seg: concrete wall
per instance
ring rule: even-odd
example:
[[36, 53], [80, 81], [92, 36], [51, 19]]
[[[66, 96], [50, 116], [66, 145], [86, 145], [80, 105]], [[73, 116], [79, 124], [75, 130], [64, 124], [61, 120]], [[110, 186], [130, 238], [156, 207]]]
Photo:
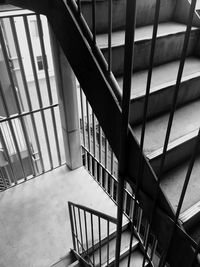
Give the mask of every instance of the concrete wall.
[[[177, 1], [174, 14], [174, 20], [181, 23], [187, 24], [189, 13], [190, 8], [190, 4], [189, 0], [177, 0]], [[195, 26], [200, 27], [200, 20], [196, 12], [195, 11], [193, 22], [193, 26]]]
[[[137, 27], [142, 26], [152, 24], [154, 20], [155, 8], [156, 0], [138, 0], [137, 3]], [[126, 2], [125, 0], [113, 0], [113, 28], [114, 30], [118, 29], [123, 28], [125, 24], [125, 20]], [[97, 1], [97, 10], [96, 14], [97, 32], [106, 32], [108, 25], [108, 1]], [[176, 5], [176, 0], [162, 0], [160, 12], [160, 21], [169, 21], [173, 17], [174, 9]], [[91, 2], [86, 2], [82, 4], [82, 10], [87, 22], [91, 28], [92, 22], [92, 13]]]

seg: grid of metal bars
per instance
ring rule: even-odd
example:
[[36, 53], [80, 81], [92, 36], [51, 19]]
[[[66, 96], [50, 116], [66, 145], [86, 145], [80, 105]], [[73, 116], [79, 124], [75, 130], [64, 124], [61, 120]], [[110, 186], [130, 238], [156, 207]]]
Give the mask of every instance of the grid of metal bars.
[[[121, 123], [122, 127], [121, 136], [121, 151], [119, 165], [119, 178], [114, 180], [118, 188], [117, 192], [118, 206], [118, 238], [116, 250], [116, 266], [119, 266], [121, 236], [122, 218], [122, 211], [127, 209], [127, 199], [124, 195], [124, 183], [126, 179], [126, 171], [125, 173], [126, 163], [127, 147], [126, 143], [129, 124], [129, 108], [132, 70], [134, 55], [134, 41], [136, 10], [136, 0], [127, 0], [126, 26], [125, 41], [124, 72], [123, 92], [122, 103], [122, 119]], [[148, 259], [149, 245], [153, 245], [150, 254], [150, 259], [152, 259], [152, 254], [155, 253], [155, 247], [159, 245], [154, 235], [151, 230], [152, 223], [155, 210], [158, 204], [158, 194], [160, 186], [161, 174], [165, 164], [165, 159], [169, 141], [174, 115], [176, 109], [179, 90], [185, 62], [194, 13], [195, 12], [196, 0], [192, 0], [190, 8], [187, 26], [180, 62], [172, 104], [163, 148], [162, 158], [159, 170], [155, 195], [153, 197], [153, 210], [150, 217], [150, 220], [145, 222], [145, 227], [143, 233], [143, 238], [141, 242], [143, 244], [144, 254], [143, 267]], [[145, 133], [149, 98], [150, 92], [153, 64], [154, 66], [154, 58], [159, 17], [161, 1], [157, 0], [156, 4], [154, 21], [150, 55], [144, 107], [143, 114], [143, 121], [140, 144], [141, 157], [140, 164], [134, 196], [134, 203], [138, 202], [138, 193], [142, 182], [139, 178], [143, 177], [142, 155], [145, 137]], [[101, 153], [96, 157], [96, 147], [94, 137], [93, 140], [93, 145], [95, 148], [93, 152], [91, 152], [90, 121], [90, 117], [87, 111], [87, 135], [90, 140], [87, 145], [85, 141], [86, 131], [83, 129], [85, 124], [84, 119], [85, 116], [82, 107], [82, 121], [83, 139], [85, 164], [90, 172], [94, 175], [97, 180], [112, 198], [116, 200], [110, 192], [104, 184], [100, 177], [95, 175], [99, 167], [95, 166], [94, 162], [98, 164], [103, 172], [107, 173], [109, 178], [107, 184], [113, 184], [113, 179], [112, 174], [107, 166], [105, 161], [102, 167]], [[193, 153], [188, 167], [188, 171], [185, 180], [173, 223], [173, 228], [168, 241], [166, 250], [164, 252], [160, 246], [157, 253], [161, 255], [157, 264], [160, 267], [165, 266], [168, 257], [168, 253], [175, 231], [178, 226], [178, 221], [182, 205], [198, 150], [200, 134], [197, 135]], [[107, 67], [109, 74], [112, 70], [112, 49], [111, 45], [112, 35], [112, 1], [109, 1], [108, 16], [109, 16], [108, 35], [108, 48], [109, 54], [107, 62]], [[94, 44], [96, 44], [96, 13], [95, 0], [92, 0], [92, 25], [91, 30], [93, 35], [92, 39]], [[141, 223], [137, 224], [141, 219], [142, 210], [135, 205], [132, 214], [133, 223], [137, 220], [136, 228], [137, 234], [141, 228]], [[196, 258], [200, 250], [200, 244], [198, 244], [194, 253], [193, 267]], [[81, 2], [77, 1], [79, 15], [81, 16]], [[102, 144], [101, 136], [98, 144], [100, 152]], [[92, 127], [96, 128], [96, 122], [93, 121]], [[104, 145], [104, 154], [107, 146]], [[130, 265], [130, 252], [128, 266]], [[90, 116], [95, 116], [92, 112]], [[113, 165], [112, 161], [110, 165]]]
[[[2, 190], [44, 173], [65, 163], [64, 150], [58, 102], [54, 77], [53, 65], [51, 55], [51, 47], [47, 45], [49, 42], [47, 23], [44, 17], [25, 10], [18, 10], [14, 11], [0, 12], [0, 50], [1, 54], [0, 59], [1, 70], [0, 91], [0, 98], [2, 107], [0, 116], [0, 147], [1, 151], [0, 172], [0, 190]], [[38, 54], [42, 60], [42, 71], [37, 64], [37, 58]], [[34, 22], [34, 30], [32, 22]]]

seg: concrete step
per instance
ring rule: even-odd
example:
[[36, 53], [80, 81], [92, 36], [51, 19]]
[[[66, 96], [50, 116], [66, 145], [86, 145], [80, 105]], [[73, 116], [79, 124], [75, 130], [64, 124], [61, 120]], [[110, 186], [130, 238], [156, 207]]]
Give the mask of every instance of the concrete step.
[[[155, 10], [155, 6], [156, 0], [151, 0], [147, 1], [145, 0], [137, 1], [137, 16], [136, 21], [137, 27], [139, 27], [152, 24], [154, 22]], [[103, 33], [107, 32], [108, 26], [108, 0], [96, 0], [96, 29], [97, 33]], [[112, 14], [113, 20], [112, 24], [114, 32], [119, 29], [124, 29], [125, 25], [126, 1], [124, 0], [119, 0], [117, 1], [112, 1], [113, 6], [112, 7], [113, 11]], [[172, 20], [176, 3], [174, 0], [168, 0], [166, 1], [162, 1], [160, 9], [160, 14], [159, 18], [160, 22], [164, 22]], [[82, 11], [87, 22], [91, 29], [92, 27], [92, 9], [91, 0], [82, 0]]]
[[[186, 25], [175, 22], [165, 22], [159, 24], [157, 37], [155, 54], [154, 61], [154, 66], [160, 65], [165, 63], [179, 59], [181, 55], [184, 38], [184, 36], [186, 29]], [[153, 25], [149, 25], [142, 27], [136, 28], [135, 37], [135, 48], [133, 70], [136, 71], [147, 69], [149, 65], [149, 58], [151, 46], [152, 34], [153, 29]], [[112, 33], [112, 70], [114, 74], [118, 76], [123, 74], [124, 58], [124, 38], [125, 34], [124, 31], [118, 31]], [[189, 56], [193, 54], [195, 49], [199, 34], [199, 29], [193, 26], [190, 38], [187, 54]], [[103, 53], [106, 58], [108, 57], [108, 34], [102, 34], [97, 36], [97, 42]]]
[[[200, 123], [200, 100], [197, 100], [186, 105], [176, 110], [171, 131], [169, 143], [165, 162], [164, 171], [165, 172], [176, 166], [181, 163], [188, 159], [193, 149], [194, 145], [194, 140], [197, 134]], [[146, 126], [146, 130], [144, 146], [144, 152], [149, 159], [152, 166], [155, 172], [158, 173], [159, 168], [161, 159], [166, 132], [169, 117], [168, 113], [147, 122]], [[133, 128], [136, 138], [140, 141], [141, 131], [141, 125]]]
[[[174, 61], [155, 67], [154, 67], [152, 75], [150, 94], [148, 106], [148, 118], [152, 118], [170, 110], [173, 95], [175, 88], [178, 70], [180, 61]], [[200, 97], [199, 82], [200, 84], [200, 59], [196, 57], [187, 57], [186, 60], [179, 92], [178, 102], [177, 107], [187, 103]], [[146, 89], [148, 70], [133, 73], [132, 78], [131, 100], [130, 111], [130, 121], [133, 126], [141, 122], [143, 118], [143, 113]], [[122, 88], [123, 81], [122, 78], [118, 78], [118, 82], [121, 88]]]
[[[141, 267], [143, 262], [143, 257], [144, 257], [141, 251], [139, 250], [141, 249], [136, 249], [136, 250], [132, 252], [130, 260], [130, 266], [139, 267]], [[129, 265], [127, 265], [128, 263], [128, 256], [126, 256], [126, 257], [120, 260], [120, 264], [118, 265], [121, 267], [125, 267]], [[146, 262], [145, 265], [145, 267], [150, 267], [151, 265]]]
[[[200, 182], [199, 178], [200, 168], [200, 156], [198, 155], [194, 164], [193, 170], [191, 174], [189, 183], [187, 189], [182, 207], [180, 216], [179, 218], [187, 232], [193, 237], [195, 241], [200, 241], [200, 223], [199, 225], [200, 219]], [[186, 175], [188, 169], [189, 159], [168, 172], [162, 177], [161, 186], [166, 195], [175, 211], [176, 211], [183, 186]]]
[[[130, 240], [131, 234], [129, 229], [128, 229], [124, 231], [123, 231], [122, 235], [121, 244], [121, 258], [125, 257], [127, 254], [129, 250]], [[115, 256], [116, 240], [116, 236], [109, 241], [109, 266], [111, 266], [114, 264]], [[108, 266], [107, 263], [107, 256], [108, 242], [101, 247], [101, 266]], [[93, 258], [93, 254], [94, 256], [95, 262], [95, 266], [100, 266], [100, 251], [98, 248], [95, 252], [90, 254], [91, 261]], [[134, 236], [132, 246], [132, 250], [134, 250], [139, 244], [139, 242]]]

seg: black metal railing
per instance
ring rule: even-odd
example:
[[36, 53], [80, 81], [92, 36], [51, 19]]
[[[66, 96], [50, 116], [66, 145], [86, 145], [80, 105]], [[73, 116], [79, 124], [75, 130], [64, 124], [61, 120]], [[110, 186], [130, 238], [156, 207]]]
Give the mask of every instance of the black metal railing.
[[25, 10], [15, 10], [11, 11], [5, 11], [0, 13], [0, 42], [1, 64], [0, 95], [0, 101], [1, 105], [0, 114], [0, 144], [2, 159], [0, 163], [1, 167], [0, 180], [2, 184], [0, 189], [3, 190], [60, 166], [65, 162], [59, 109], [54, 75], [53, 64], [49, 39], [47, 22], [44, 16], [35, 15], [33, 12]]
[[[157, 263], [160, 267], [165, 266], [173, 236], [179, 224], [179, 216], [196, 156], [198, 152], [199, 139], [199, 135], [197, 136], [193, 154], [191, 159], [175, 217], [173, 220], [173, 226], [164, 250], [156, 238], [156, 233], [152, 232], [152, 227], [153, 219], [158, 203], [158, 198], [160, 187], [161, 177], [165, 163], [165, 159], [167, 152], [174, 115], [177, 105], [177, 101], [188, 47], [196, 1], [191, 1], [191, 4], [180, 62], [176, 83], [176, 87], [171, 105], [171, 109], [163, 147], [162, 158], [157, 178], [157, 182], [155, 194], [153, 197], [153, 205], [152, 212], [148, 221], [145, 217], [141, 208], [137, 208], [138, 199], [143, 177], [143, 153], [149, 100], [151, 84], [155, 53], [156, 42], [159, 20], [161, 1], [157, 0], [156, 2], [150, 54], [144, 106], [143, 111], [143, 117], [140, 141], [140, 160], [138, 174], [136, 178], [136, 183], [135, 188], [131, 187], [131, 192], [127, 191], [124, 183], [127, 179], [126, 174], [126, 170], [127, 154], [126, 145], [129, 122], [129, 109], [132, 71], [134, 56], [134, 42], [136, 7], [136, 1], [127, 1], [125, 45], [124, 66], [123, 98], [124, 104], [122, 103], [122, 126], [124, 121], [124, 130], [121, 129], [121, 159], [118, 167], [118, 160], [115, 161], [117, 173], [116, 177], [110, 169], [111, 164], [107, 166], [108, 159], [105, 159], [103, 165], [101, 160], [102, 155], [98, 156], [96, 150], [97, 146], [100, 153], [107, 155], [107, 139], [102, 148], [102, 136], [96, 145], [96, 124], [99, 130], [99, 124], [95, 117], [92, 110], [89, 113], [87, 108], [87, 115], [84, 114], [84, 104], [81, 103], [81, 119], [82, 121], [81, 128], [83, 135], [83, 152], [85, 165], [97, 181], [114, 201], [118, 201], [119, 214], [118, 219], [118, 235], [119, 239], [117, 247], [116, 258], [116, 266], [119, 266], [121, 226], [122, 215], [124, 211], [134, 224], [136, 222], [134, 234], [138, 234], [142, 228], [142, 237], [141, 242], [144, 249], [144, 257], [143, 266], [145, 266], [147, 257], [152, 258], [156, 250]], [[109, 73], [112, 71], [112, 1], [109, 1], [108, 8], [108, 46], [107, 69]], [[98, 38], [96, 26], [96, 2], [92, 0], [92, 22], [90, 26], [92, 33], [92, 39], [95, 45], [98, 44], [97, 38]], [[144, 218], [145, 226], [141, 227], [140, 219], [141, 213]], [[77, 2], [80, 17], [82, 17], [81, 8], [81, 1]], [[103, 173], [103, 178], [99, 176], [99, 167]], [[88, 143], [85, 141], [86, 135], [89, 139]], [[113, 183], [117, 189], [113, 191]], [[196, 247], [195, 243], [191, 241], [194, 247]], [[91, 131], [95, 135], [91, 137]], [[81, 102], [83, 101], [83, 96], [81, 96]], [[194, 258], [198, 255], [196, 251]], [[132, 200], [127, 201], [128, 197]], [[80, 88], [80, 94], [83, 94]], [[103, 131], [98, 130], [99, 133]], [[110, 158], [114, 158], [112, 155]]]
[[[69, 213], [70, 217], [72, 236], [73, 245], [76, 252], [80, 255], [81, 259], [85, 259], [90, 265], [95, 266], [101, 266], [103, 265], [108, 266], [110, 261], [110, 242], [109, 244], [111, 234], [116, 232], [117, 219], [103, 213], [84, 206], [80, 205], [70, 202], [68, 202]], [[102, 249], [105, 244], [106, 250], [104, 247], [104, 257], [102, 257]]]

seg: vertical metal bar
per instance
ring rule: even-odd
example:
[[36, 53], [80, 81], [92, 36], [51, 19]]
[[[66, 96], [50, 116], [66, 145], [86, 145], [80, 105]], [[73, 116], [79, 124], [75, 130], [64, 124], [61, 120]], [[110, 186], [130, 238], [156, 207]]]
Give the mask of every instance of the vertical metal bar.
[[108, 72], [111, 73], [112, 69], [112, 0], [108, 0]]
[[93, 220], [93, 216], [91, 212], [91, 230], [92, 244], [92, 248], [93, 254], [92, 252], [93, 258], [93, 264], [95, 267], [95, 263], [94, 250], [94, 233]]
[[80, 17], [81, 15], [81, 0], [79, 0], [77, 1], [78, 7], [78, 13]]
[[128, 213], [126, 213], [127, 199], [127, 193], [125, 189], [124, 192], [124, 198], [123, 202], [124, 206], [123, 209], [126, 214]]
[[121, 128], [120, 139], [120, 149], [119, 172], [118, 197], [118, 206], [117, 217], [118, 221], [117, 226], [117, 231], [116, 254], [116, 267], [119, 267], [120, 254], [121, 242], [122, 224], [123, 208], [123, 201], [124, 183], [126, 171], [127, 157], [127, 149], [128, 151], [127, 143], [127, 139], [129, 119], [130, 94], [131, 92], [131, 81], [133, 65], [134, 49], [135, 28], [136, 24], [136, 0], [127, 0], [126, 9], [126, 19], [125, 42], [124, 67], [123, 91], [122, 106]]
[[[33, 110], [31, 100], [27, 83], [26, 78], [22, 57], [20, 49], [19, 42], [17, 34], [15, 25], [14, 20], [15, 19], [11, 18], [11, 26], [16, 49], [17, 54], [20, 68], [23, 84], [25, 91], [27, 101], [28, 105], [29, 111], [32, 111]], [[36, 141], [37, 146], [42, 168], [42, 172], [44, 172], [44, 166], [42, 154], [37, 131], [35, 120], [35, 119], [32, 113], [31, 114], [31, 121], [33, 126], [35, 139]]]
[[86, 244], [87, 254], [88, 252], [88, 247], [89, 249], [88, 242], [88, 236], [87, 223], [87, 217], [85, 209], [84, 211], [84, 218], [85, 226], [85, 230]]
[[[108, 170], [108, 142], [105, 136], [105, 169]], [[105, 171], [105, 188], [107, 192], [109, 192], [108, 183], [109, 185], [108, 180], [109, 179], [107, 171]]]
[[155, 236], [154, 237], [154, 241], [152, 245], [151, 256], [150, 258], [152, 261], [155, 254], [158, 242]]
[[132, 250], [132, 245], [134, 234], [134, 226], [135, 225], [131, 224], [131, 234], [130, 238], [129, 249], [128, 260], [127, 267], [130, 267], [130, 263]]
[[83, 105], [83, 93], [81, 87], [80, 88], [80, 97], [81, 111], [82, 122], [83, 132], [83, 144], [85, 148], [86, 146], [86, 141], [85, 126], [85, 117]]
[[137, 229], [138, 233], [140, 233], [142, 218], [143, 213], [142, 208], [141, 210], [138, 206], [137, 208], [137, 203], [135, 206], [138, 211], [138, 213], [137, 220], [138, 218], [137, 223]]
[[72, 211], [72, 205], [69, 201], [68, 203], [68, 207], [70, 220], [71, 229], [72, 235], [73, 247], [75, 251], [76, 249], [76, 244], [74, 234], [74, 225]]
[[[96, 141], [96, 121], [95, 116], [93, 110], [92, 112], [92, 119], [93, 135], [93, 155], [95, 160], [96, 158], [96, 146], [97, 148]], [[97, 175], [97, 164], [96, 160], [92, 161], [94, 162], [94, 176], [96, 179]]]
[[89, 106], [87, 99], [86, 102], [86, 108], [87, 120], [87, 124], [88, 138], [88, 149], [90, 153], [91, 151], [91, 141], [90, 126], [90, 121]]
[[[37, 19], [38, 26], [38, 30], [42, 55], [44, 67], [45, 76], [47, 88], [50, 105], [54, 104], [53, 103], [53, 99], [51, 87], [49, 75], [48, 70], [48, 66], [47, 59], [45, 51], [45, 47], [44, 43], [42, 23], [41, 20], [40, 15], [36, 15]], [[58, 137], [58, 133], [56, 125], [55, 111], [54, 108], [50, 108], [51, 110], [51, 115], [53, 123], [54, 136], [55, 136], [56, 147], [59, 164], [60, 166], [61, 164], [61, 155], [60, 150]]]
[[96, 44], [96, 0], [92, 0], [92, 26], [93, 40], [94, 44]]
[[109, 266], [109, 258], [110, 244], [110, 234], [109, 236], [110, 229], [110, 225], [108, 220], [107, 222], [107, 266]]
[[192, 262], [191, 267], [196, 267], [197, 265], [196, 264], [196, 260], [198, 255], [200, 251], [200, 242], [199, 242], [194, 253], [193, 259]]
[[193, 152], [190, 160], [187, 172], [183, 186], [178, 205], [175, 216], [173, 227], [171, 233], [170, 233], [168, 242], [167, 246], [163, 255], [162, 262], [159, 266], [163, 266], [165, 265], [169, 250], [170, 247], [173, 240], [174, 233], [176, 229], [177, 224], [181, 210], [184, 199], [186, 192], [190, 179], [193, 168], [196, 158], [199, 149], [200, 141], [200, 128], [197, 136], [196, 139], [194, 146]]
[[[12, 176], [14, 180], [15, 185], [17, 184], [17, 180], [13, 166], [13, 165], [10, 158], [6, 143], [2, 132], [1, 125], [0, 126], [0, 141], [3, 147], [3, 151], [5, 152], [7, 161], [8, 161], [9, 165], [12, 175]], [[1, 82], [0, 84], [0, 92], [1, 90]]]
[[[89, 108], [89, 104], [87, 100], [86, 101], [86, 109], [87, 119], [87, 123], [88, 139], [88, 149], [90, 153], [91, 151], [91, 136], [90, 121], [90, 117]], [[92, 171], [91, 164], [91, 156], [89, 152], [88, 154], [89, 158], [88, 163], [88, 168], [89, 166], [88, 170], [91, 172], [92, 172], [91, 169]]]
[[101, 221], [99, 216], [98, 219], [98, 226], [99, 240], [99, 264], [101, 267]]
[[[99, 162], [102, 163], [102, 130], [99, 124]], [[103, 181], [102, 176], [102, 168], [100, 164], [99, 166], [99, 182], [102, 186], [102, 179]]]
[[92, 110], [92, 121], [93, 135], [93, 154], [96, 159], [96, 129], [95, 116]]
[[[189, 15], [186, 32], [185, 35], [183, 47], [181, 56], [179, 68], [176, 82], [176, 86], [173, 97], [171, 110], [168, 122], [166, 134], [162, 153], [161, 163], [159, 168], [157, 184], [156, 189], [156, 194], [153, 201], [153, 209], [149, 220], [150, 228], [153, 220], [153, 218], [157, 203], [159, 190], [160, 186], [161, 177], [165, 162], [166, 154], [168, 146], [171, 130], [172, 125], [175, 111], [176, 109], [178, 96], [181, 80], [186, 57], [190, 34], [192, 25], [193, 17], [195, 9], [196, 4], [196, 0], [192, 0]], [[144, 262], [145, 260], [144, 258], [143, 265], [144, 267]], [[148, 246], [148, 240], [147, 242], [147, 248]]]
[[72, 206], [73, 208], [73, 212], [74, 222], [75, 230], [76, 240], [78, 253], [80, 254], [79, 244], [79, 240], [77, 226], [76, 218], [75, 209], [74, 205]]
[[79, 223], [79, 227], [81, 239], [81, 243], [82, 251], [83, 253], [83, 239], [82, 226], [81, 218], [80, 214], [80, 210], [78, 207], [78, 213]]
[[[36, 66], [35, 65], [35, 61], [32, 44], [31, 39], [28, 22], [27, 17], [28, 16], [23, 16], [24, 23], [25, 29], [28, 45], [31, 62], [34, 78], [36, 87], [37, 95], [39, 103], [39, 107], [42, 108], [43, 106], [42, 99], [41, 95], [39, 82], [37, 74]], [[48, 154], [50, 165], [50, 169], [53, 169], [53, 162], [51, 153], [50, 144], [47, 128], [46, 120], [45, 117], [44, 110], [41, 110], [41, 115], [44, 129], [45, 139], [47, 146]]]
[[114, 154], [112, 150], [111, 152], [111, 173], [113, 176], [114, 172]]
[[115, 179], [114, 181], [113, 177], [111, 177], [111, 189], [110, 194], [113, 199], [114, 199], [114, 187]]

